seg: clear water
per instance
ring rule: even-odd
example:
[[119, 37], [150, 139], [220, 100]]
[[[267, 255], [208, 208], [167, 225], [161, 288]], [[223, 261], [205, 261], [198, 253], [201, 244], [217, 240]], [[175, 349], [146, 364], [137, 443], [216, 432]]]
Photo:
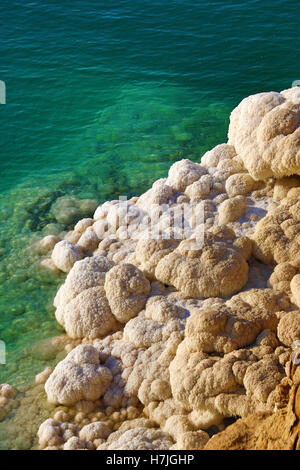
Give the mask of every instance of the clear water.
[[69, 227], [48, 226], [55, 223], [50, 206], [62, 195], [96, 199], [100, 202], [123, 195], [138, 195], [150, 186], [157, 178], [165, 176], [171, 163], [184, 157], [199, 161], [206, 150], [225, 141], [230, 111], [244, 97], [256, 92], [286, 89], [300, 76], [298, 4], [281, 0], [266, 1], [130, 0], [91, 1], [71, 0], [2, 0], [0, 4], [0, 80], [5, 81], [7, 89], [6, 105], [0, 105], [0, 339], [7, 344], [7, 365], [0, 365], [0, 383], [6, 381], [17, 386], [28, 383], [50, 358], [38, 352], [35, 343], [62, 332], [54, 320], [52, 301], [55, 291], [63, 276], [47, 275], [37, 267], [38, 258], [28, 247], [36, 236], [54, 230], [65, 230]]

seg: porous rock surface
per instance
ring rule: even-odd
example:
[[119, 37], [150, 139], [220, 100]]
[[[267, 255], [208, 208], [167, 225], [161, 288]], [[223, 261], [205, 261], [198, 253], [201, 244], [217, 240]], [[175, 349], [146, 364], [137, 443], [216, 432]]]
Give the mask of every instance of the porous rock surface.
[[[67, 357], [46, 375], [45, 389], [48, 400], [58, 408], [40, 427], [38, 434], [40, 449], [132, 450], [139, 449], [294, 448], [299, 447], [299, 372], [297, 350], [300, 340], [300, 92], [298, 87], [282, 92], [261, 93], [244, 99], [231, 114], [228, 142], [218, 145], [193, 163], [187, 159], [176, 162], [170, 169], [167, 178], [158, 180], [144, 195], [126, 200], [108, 201], [97, 208], [93, 218], [83, 218], [61, 242], [49, 237], [40, 246], [45, 249], [53, 245], [52, 260], [57, 268], [69, 274], [55, 297], [56, 317], [70, 338], [66, 346]], [[228, 420], [238, 420], [227, 428]]]

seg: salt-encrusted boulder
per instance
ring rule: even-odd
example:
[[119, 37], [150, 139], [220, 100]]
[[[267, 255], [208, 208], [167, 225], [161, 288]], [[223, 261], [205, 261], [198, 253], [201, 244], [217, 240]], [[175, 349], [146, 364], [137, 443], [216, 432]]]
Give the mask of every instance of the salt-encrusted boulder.
[[47, 235], [41, 239], [37, 244], [37, 249], [39, 253], [44, 254], [50, 252], [48, 251], [52, 251], [56, 244], [60, 241], [58, 237], [55, 235]]
[[187, 159], [184, 159], [173, 164], [170, 169], [168, 175], [166, 182], [167, 185], [173, 188], [178, 191], [182, 191], [183, 192], [186, 188], [188, 186], [200, 179], [200, 177], [207, 173], [207, 170], [202, 166]]
[[126, 323], [131, 318], [138, 314], [143, 308], [151, 288], [149, 282], [138, 268], [130, 264], [121, 264], [121, 265], [113, 267], [106, 275], [104, 286], [109, 305], [114, 315], [119, 322]]
[[112, 375], [109, 369], [101, 363], [99, 351], [91, 345], [79, 345], [68, 354], [66, 358], [57, 365], [45, 384], [45, 389], [49, 403], [66, 405], [70, 406], [82, 400], [94, 401], [101, 397], [105, 392], [112, 380]]
[[255, 305], [253, 307], [238, 294], [229, 301], [225, 303], [219, 302], [213, 305], [194, 310], [193, 315], [188, 318], [186, 326], [186, 333], [189, 337], [189, 343], [191, 347], [207, 353], [217, 352], [218, 353], [228, 353], [234, 350], [248, 345], [254, 342], [259, 333], [265, 329], [276, 332], [278, 321], [276, 314], [270, 310], [263, 309]]
[[138, 198], [137, 202], [137, 206], [147, 212], [151, 212], [154, 208], [153, 206], [167, 204], [171, 199], [175, 192], [175, 189], [171, 185], [167, 184], [167, 180], [162, 178], [156, 181], [151, 188]]
[[291, 262], [284, 262], [278, 264], [274, 269], [270, 277], [269, 282], [270, 285], [273, 289], [281, 291], [291, 295], [291, 286], [290, 286], [292, 279], [296, 276], [299, 271], [299, 268]]
[[137, 243], [135, 255], [140, 268], [149, 279], [151, 280], [155, 279], [155, 269], [159, 261], [165, 256], [172, 252], [179, 244], [181, 240], [171, 239], [161, 239], [141, 238]]
[[87, 441], [93, 442], [97, 439], [106, 439], [111, 433], [111, 428], [105, 424], [106, 423], [100, 421], [96, 421], [86, 425], [82, 427], [82, 428], [79, 433], [79, 437], [84, 440]]
[[54, 306], [57, 307], [62, 304], [65, 305], [83, 291], [92, 287], [104, 286], [105, 276], [108, 271], [116, 264], [107, 258], [102, 256], [94, 256], [92, 257], [88, 257], [83, 260], [76, 262], [76, 263], [66, 278], [65, 283], [60, 288], [54, 300]]
[[300, 200], [292, 198], [285, 198], [279, 205], [272, 210], [262, 219], [257, 224], [253, 236], [254, 245], [253, 250], [255, 256], [263, 262], [267, 264], [282, 263], [290, 261], [300, 265], [300, 233], [299, 229], [300, 225]]
[[210, 410], [212, 419], [218, 420], [219, 413], [227, 416], [234, 414], [244, 416], [256, 411], [269, 409], [268, 400], [277, 385], [283, 377], [284, 371], [274, 352], [279, 344], [276, 337], [279, 313], [290, 308], [290, 303], [287, 297], [270, 289], [262, 290], [255, 289], [238, 294], [225, 302], [220, 299], [208, 299], [200, 310], [196, 308], [187, 321], [184, 341], [179, 345], [175, 357], [169, 367], [172, 396], [185, 407], [202, 412]]
[[85, 218], [78, 221], [74, 228], [75, 231], [81, 233], [81, 234], [85, 232], [87, 228], [92, 226], [94, 222], [94, 219], [90, 218]]
[[220, 225], [224, 225], [241, 218], [244, 214], [246, 210], [246, 205], [244, 196], [239, 195], [225, 200], [219, 205], [218, 211], [219, 217], [218, 221]]
[[63, 423], [53, 419], [48, 419], [42, 423], [39, 428], [38, 433], [39, 445], [41, 449], [48, 449], [48, 448], [56, 450], [69, 439], [75, 436], [78, 431], [78, 427], [76, 425], [69, 423]]
[[60, 307], [57, 311], [57, 316], [63, 314], [63, 317], [60, 317], [62, 323], [68, 335], [72, 338], [94, 338], [101, 337], [118, 327], [118, 324], [114, 316], [111, 311], [108, 301], [106, 297], [104, 288], [100, 286], [101, 287], [92, 287], [83, 291], [74, 298], [63, 307]]
[[[289, 193], [291, 189], [300, 190], [299, 185], [300, 187], [300, 178], [298, 177], [285, 177], [276, 181], [274, 187], [273, 195], [273, 199], [276, 201], [280, 201], [286, 197]], [[289, 194], [292, 195], [292, 193]]]
[[225, 144], [220, 144], [215, 147], [211, 150], [206, 152], [201, 159], [201, 164], [207, 169], [211, 168], [216, 167], [223, 161], [227, 164], [236, 156], [236, 152], [235, 147], [231, 145]]
[[94, 252], [97, 248], [99, 244], [100, 240], [97, 234], [92, 230], [87, 229], [80, 237], [77, 243], [85, 252], [90, 253]]
[[280, 320], [278, 327], [278, 337], [283, 344], [287, 346], [292, 346], [295, 341], [300, 340], [300, 310], [295, 310], [285, 314]]
[[161, 259], [158, 264], [155, 271], [155, 275], [158, 280], [164, 283], [175, 287], [187, 296], [194, 297], [207, 297], [226, 296], [234, 293], [241, 289], [247, 281], [248, 277], [248, 265], [240, 250], [234, 246], [233, 238], [222, 237], [221, 232], [217, 235], [207, 231], [203, 240], [183, 240], [180, 244], [173, 252]]
[[[290, 286], [291, 286], [291, 292], [294, 300], [297, 306], [300, 308], [300, 274], [297, 274], [292, 278]], [[299, 269], [300, 271], [300, 266]]]
[[136, 427], [138, 428], [131, 429], [124, 432], [121, 430], [111, 434], [106, 443], [99, 446], [96, 450], [168, 450], [174, 443], [171, 437], [167, 434], [158, 429], [152, 429], [141, 427]]
[[237, 152], [242, 158], [246, 168], [255, 180], [262, 180], [273, 176], [278, 178], [295, 174], [300, 174], [300, 146], [299, 142], [300, 130], [299, 124], [300, 112], [300, 105], [295, 93], [282, 93], [270, 92], [257, 94], [244, 99], [231, 113], [229, 131], [229, 144], [234, 146]]
[[66, 240], [62, 240], [55, 245], [51, 256], [52, 260], [57, 268], [64, 272], [69, 272], [75, 263], [77, 261], [81, 260], [85, 256], [83, 249], [79, 246]]
[[256, 186], [255, 180], [247, 173], [237, 173], [232, 175], [226, 180], [225, 187], [226, 191], [229, 196], [233, 197], [239, 195], [245, 195], [251, 192]]
[[207, 196], [208, 196], [213, 186], [213, 178], [210, 174], [206, 174], [202, 176], [201, 176], [199, 180], [197, 180], [193, 183], [186, 187], [185, 194], [189, 197], [191, 202], [198, 202], [205, 198]]
[[68, 275], [65, 282], [60, 288], [55, 298], [54, 303], [56, 307], [55, 315], [58, 322], [63, 326], [70, 337], [75, 338], [93, 338], [100, 337], [104, 335], [118, 327], [118, 323], [115, 317], [112, 313], [105, 292], [104, 287], [105, 274], [115, 265], [112, 261], [104, 257], [94, 256], [80, 261], [76, 263]]

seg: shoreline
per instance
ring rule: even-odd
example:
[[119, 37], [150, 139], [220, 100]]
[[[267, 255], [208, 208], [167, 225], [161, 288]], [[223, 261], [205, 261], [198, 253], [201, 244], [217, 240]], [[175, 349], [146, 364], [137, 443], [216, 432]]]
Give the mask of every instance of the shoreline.
[[[167, 178], [157, 180], [149, 190], [138, 198], [104, 203], [96, 209], [93, 218], [82, 218], [62, 241], [54, 234], [46, 236], [39, 244], [40, 250], [48, 253], [41, 263], [54, 272], [64, 271], [67, 275], [54, 300], [56, 319], [68, 334], [58, 339], [56, 346], [64, 357], [55, 368], [47, 368], [37, 376], [37, 396], [43, 396], [44, 409], [37, 421], [44, 420], [37, 432], [41, 449], [88, 449], [92, 450], [143, 449], [199, 450], [211, 446], [212, 437], [228, 427], [226, 421], [259, 413], [272, 416], [286, 407], [289, 392], [295, 385], [289, 373], [294, 341], [300, 340], [299, 319], [299, 284], [300, 262], [297, 258], [300, 185], [300, 151], [298, 143], [300, 107], [300, 88], [294, 88], [280, 93], [271, 92], [247, 97], [231, 114], [228, 143], [219, 145], [205, 154], [198, 164], [185, 159], [172, 164]], [[162, 215], [153, 226], [160, 226], [155, 238], [147, 220], [153, 206], [163, 207]], [[193, 210], [184, 214], [188, 228], [180, 220], [184, 204]], [[25, 402], [36, 393], [25, 390]], [[281, 443], [287, 447], [294, 436]], [[66, 215], [70, 206], [64, 205]]]

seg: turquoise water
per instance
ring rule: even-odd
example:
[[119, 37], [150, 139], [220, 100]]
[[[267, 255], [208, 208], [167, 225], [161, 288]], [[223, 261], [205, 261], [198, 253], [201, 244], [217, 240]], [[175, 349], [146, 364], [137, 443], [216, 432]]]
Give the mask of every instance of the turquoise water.
[[38, 267], [38, 256], [29, 247], [40, 234], [66, 231], [70, 226], [58, 225], [53, 214], [53, 205], [58, 198], [68, 195], [102, 201], [124, 195], [139, 195], [157, 178], [165, 176], [170, 165], [183, 157], [198, 161], [206, 150], [225, 140], [230, 111], [244, 97], [257, 92], [289, 88], [294, 80], [300, 79], [298, 6], [293, 1], [214, 1], [164, 0], [56, 1], [3, 0], [0, 4], [0, 79], [6, 83], [6, 105], [0, 105], [0, 340], [5, 342], [7, 350], [7, 365], [0, 365], [0, 383], [6, 381], [18, 386], [27, 383], [51, 358], [51, 353], [45, 354], [34, 343], [62, 332], [54, 320], [52, 301], [56, 289], [64, 277], [47, 274]]

